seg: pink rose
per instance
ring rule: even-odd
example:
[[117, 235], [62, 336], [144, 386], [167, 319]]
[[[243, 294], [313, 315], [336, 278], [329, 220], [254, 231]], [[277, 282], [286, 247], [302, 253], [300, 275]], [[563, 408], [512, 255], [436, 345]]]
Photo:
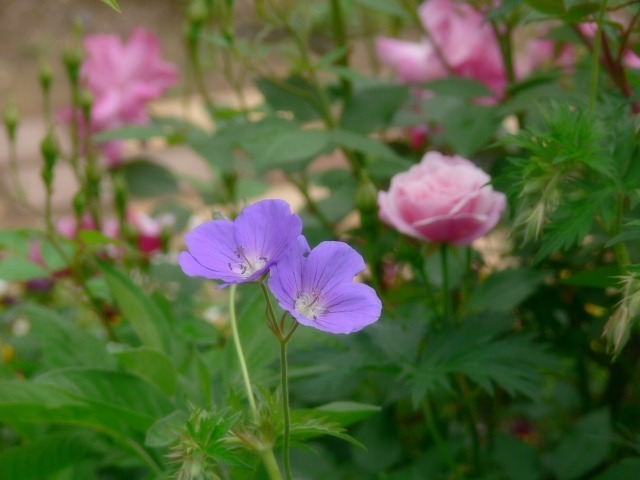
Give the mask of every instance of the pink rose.
[[92, 130], [97, 131], [113, 128], [126, 124], [145, 124], [148, 120], [146, 105], [150, 101], [158, 98], [177, 81], [177, 70], [173, 65], [161, 59], [160, 44], [154, 35], [142, 28], [137, 28], [132, 34], [128, 42], [124, 43], [115, 35], [94, 35], [86, 37], [85, 44], [86, 58], [82, 65], [81, 76], [86, 87], [94, 96], [92, 111]]
[[378, 197], [379, 213], [382, 220], [407, 235], [426, 241], [468, 245], [491, 230], [497, 223], [502, 212], [506, 206], [506, 198], [503, 193], [495, 192], [489, 184], [490, 177], [470, 161], [458, 156], [446, 156], [436, 152], [428, 152], [419, 164], [412, 167], [406, 172], [394, 175], [388, 192], [380, 192]]

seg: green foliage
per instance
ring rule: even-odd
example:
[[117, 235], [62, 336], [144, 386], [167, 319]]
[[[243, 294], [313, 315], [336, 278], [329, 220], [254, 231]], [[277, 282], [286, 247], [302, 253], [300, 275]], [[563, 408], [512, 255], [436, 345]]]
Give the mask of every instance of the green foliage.
[[131, 195], [135, 197], [145, 198], [171, 194], [177, 192], [178, 188], [178, 183], [175, 177], [169, 170], [155, 162], [143, 159], [140, 159], [118, 166], [117, 171], [122, 174]]
[[120, 13], [121, 11], [119, 6], [117, 0], [101, 0], [101, 1], [109, 6], [116, 11]]
[[494, 395], [496, 385], [511, 395], [521, 394], [533, 399], [538, 398], [542, 381], [541, 368], [550, 368], [553, 363], [553, 356], [546, 352], [546, 348], [536, 343], [530, 334], [508, 334], [509, 327], [505, 322], [505, 317], [494, 314], [468, 318], [458, 327], [432, 333], [424, 347], [424, 353], [421, 360], [415, 365], [408, 364], [403, 367], [403, 375], [410, 386], [412, 399], [415, 405], [419, 405], [427, 397], [435, 394], [447, 392], [452, 395], [456, 391], [454, 380], [461, 375], [476, 383], [489, 394]]

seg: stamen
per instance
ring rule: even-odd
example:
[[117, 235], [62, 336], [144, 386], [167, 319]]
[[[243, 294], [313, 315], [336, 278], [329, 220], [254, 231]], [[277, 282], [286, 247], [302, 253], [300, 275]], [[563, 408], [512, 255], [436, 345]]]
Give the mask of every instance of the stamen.
[[320, 316], [328, 313], [328, 309], [322, 304], [320, 292], [315, 289], [310, 292], [297, 292], [296, 296], [296, 300], [294, 303], [295, 310], [306, 317], [315, 320]]
[[268, 263], [268, 258], [263, 256], [259, 257], [245, 253], [243, 246], [239, 245], [234, 252], [236, 256], [240, 261], [236, 263], [228, 263], [229, 269], [234, 272], [245, 278], [250, 276], [264, 267]]

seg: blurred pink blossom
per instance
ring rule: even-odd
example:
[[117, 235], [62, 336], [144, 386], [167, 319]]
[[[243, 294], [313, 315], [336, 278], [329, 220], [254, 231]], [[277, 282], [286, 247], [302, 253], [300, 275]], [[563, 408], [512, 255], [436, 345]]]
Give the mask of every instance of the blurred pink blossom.
[[490, 177], [468, 160], [458, 156], [446, 156], [437, 152], [428, 152], [419, 164], [412, 167], [407, 171], [393, 176], [388, 192], [381, 191], [378, 196], [379, 216], [385, 222], [405, 234], [425, 241], [468, 245], [494, 228], [506, 206], [506, 198], [503, 193], [495, 192], [489, 184]]
[[169, 214], [160, 215], [155, 218], [140, 212], [130, 211], [127, 214], [127, 221], [132, 228], [137, 242], [137, 247], [140, 252], [147, 254], [151, 254], [162, 250], [167, 231], [175, 222], [174, 216]]
[[[81, 68], [81, 80], [85, 88], [92, 94], [91, 124], [88, 128], [82, 120], [82, 115], [77, 112], [80, 136], [84, 137], [89, 132], [94, 133], [116, 128], [131, 124], [139, 125], [148, 123], [149, 119], [147, 108], [149, 102], [158, 98], [177, 81], [178, 73], [176, 67], [161, 58], [161, 50], [159, 41], [153, 34], [139, 26], [133, 32], [128, 42], [124, 42], [115, 34], [100, 34], [87, 36], [84, 41], [85, 59]], [[106, 158], [108, 167], [112, 167], [120, 163], [122, 155], [122, 141], [101, 142], [98, 146]], [[71, 109], [61, 111], [61, 117], [68, 122], [73, 114]]]
[[92, 128], [99, 131], [116, 127], [126, 124], [144, 124], [149, 120], [146, 108], [149, 101], [159, 98], [169, 87], [175, 84], [177, 77], [176, 67], [161, 58], [160, 44], [155, 35], [140, 27], [135, 29], [127, 43], [123, 43], [117, 35], [103, 34], [87, 36], [84, 43], [86, 56], [81, 69], [81, 75], [86, 87], [94, 96], [92, 111]]

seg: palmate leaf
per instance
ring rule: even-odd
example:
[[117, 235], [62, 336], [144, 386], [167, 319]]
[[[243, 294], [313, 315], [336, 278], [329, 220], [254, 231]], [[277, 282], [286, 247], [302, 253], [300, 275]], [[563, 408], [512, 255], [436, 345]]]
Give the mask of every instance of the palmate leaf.
[[291, 413], [291, 423], [290, 438], [292, 443], [297, 443], [301, 444], [309, 439], [327, 435], [335, 437], [346, 441], [358, 447], [365, 448], [363, 445], [347, 433], [345, 428], [338, 423], [329, 419], [324, 412], [316, 410], [293, 410]]
[[532, 335], [520, 333], [511, 335], [509, 331], [510, 316], [499, 317], [496, 313], [493, 317], [486, 315], [467, 318], [460, 327], [454, 327], [432, 334], [428, 339], [423, 358], [419, 364], [407, 364], [402, 372], [409, 384], [413, 402], [417, 405], [428, 395], [454, 392], [454, 384], [453, 380], [456, 375], [463, 375], [493, 396], [496, 386], [513, 395], [521, 394], [531, 398], [537, 398], [541, 380], [540, 369], [552, 366], [554, 358], [546, 351], [545, 347], [535, 342]]

